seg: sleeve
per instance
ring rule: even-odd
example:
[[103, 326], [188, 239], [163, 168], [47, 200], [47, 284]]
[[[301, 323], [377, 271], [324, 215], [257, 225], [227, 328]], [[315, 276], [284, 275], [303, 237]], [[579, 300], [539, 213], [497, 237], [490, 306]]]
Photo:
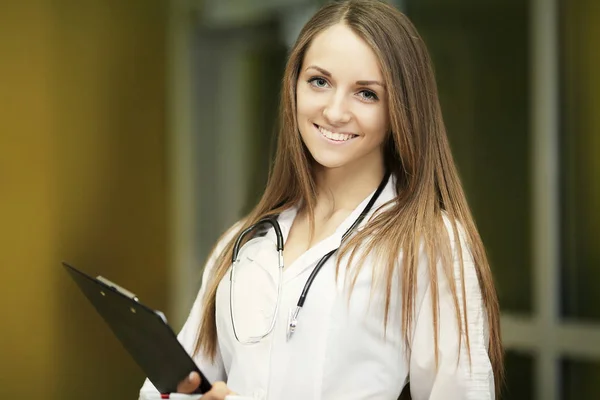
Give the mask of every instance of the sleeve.
[[[489, 336], [487, 324], [487, 315], [484, 307], [480, 288], [472, 256], [466, 245], [459, 227], [464, 268], [464, 277], [471, 363], [465, 339], [459, 351], [459, 334], [455, 309], [449, 284], [442, 269], [438, 265], [439, 309], [438, 317], [439, 327], [438, 343], [439, 349], [438, 369], [436, 369], [431, 291], [430, 282], [423, 286], [425, 291], [422, 297], [421, 305], [416, 314], [409, 375], [412, 400], [493, 400], [495, 396], [493, 372], [487, 349]], [[454, 255], [454, 277], [458, 294], [458, 299], [461, 315], [464, 313], [462, 297], [462, 287], [460, 275], [460, 264], [456, 244], [452, 243]], [[461, 332], [462, 340], [465, 332]]]
[[[193, 353], [201, 320], [203, 301], [210, 275], [215, 267], [216, 260], [234, 234], [238, 225], [236, 223], [221, 239], [210, 256], [205, 266], [203, 274], [201, 287], [192, 307], [187, 319], [178, 335], [178, 339], [188, 353], [192, 355]], [[221, 356], [218, 352], [215, 358], [214, 363], [203, 357], [201, 353], [192, 358], [209, 381], [213, 382], [226, 380], [226, 375]], [[139, 399], [142, 400], [150, 394], [157, 394], [158, 392], [150, 380], [146, 378], [140, 390]]]

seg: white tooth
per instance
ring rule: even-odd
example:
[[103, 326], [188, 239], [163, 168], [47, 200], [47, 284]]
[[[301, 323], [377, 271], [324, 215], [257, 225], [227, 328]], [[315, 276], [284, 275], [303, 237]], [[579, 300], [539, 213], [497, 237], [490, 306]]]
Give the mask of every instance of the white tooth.
[[335, 133], [325, 129], [326, 128], [320, 127], [319, 128], [320, 132], [326, 137], [332, 140], [339, 141], [346, 141], [352, 138], [354, 136], [350, 134]]

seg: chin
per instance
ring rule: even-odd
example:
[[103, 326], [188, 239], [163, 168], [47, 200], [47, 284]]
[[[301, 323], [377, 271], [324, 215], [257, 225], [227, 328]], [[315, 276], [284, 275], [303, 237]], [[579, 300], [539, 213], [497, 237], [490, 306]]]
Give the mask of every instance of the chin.
[[330, 169], [340, 168], [350, 164], [350, 160], [344, 159], [340, 159], [339, 157], [319, 156], [315, 157], [313, 154], [314, 161], [320, 166], [325, 168]]

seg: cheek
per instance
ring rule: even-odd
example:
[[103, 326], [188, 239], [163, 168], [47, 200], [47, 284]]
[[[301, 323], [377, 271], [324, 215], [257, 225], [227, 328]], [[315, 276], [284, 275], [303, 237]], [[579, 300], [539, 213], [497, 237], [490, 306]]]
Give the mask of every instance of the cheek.
[[389, 125], [387, 113], [385, 107], [380, 107], [382, 108], [372, 109], [362, 115], [361, 122], [362, 120], [362, 129], [373, 138], [373, 140], [379, 141], [383, 141], [389, 129]]
[[313, 94], [306, 88], [299, 85], [297, 88], [296, 102], [297, 114], [299, 116], [312, 117], [318, 110], [319, 106], [317, 100]]
[[300, 136], [303, 142], [310, 141], [310, 137], [308, 133], [311, 128], [307, 125], [307, 121], [313, 120], [316, 112], [315, 102], [311, 100], [311, 94], [307, 92], [306, 88], [302, 88], [299, 84], [296, 91], [296, 115]]

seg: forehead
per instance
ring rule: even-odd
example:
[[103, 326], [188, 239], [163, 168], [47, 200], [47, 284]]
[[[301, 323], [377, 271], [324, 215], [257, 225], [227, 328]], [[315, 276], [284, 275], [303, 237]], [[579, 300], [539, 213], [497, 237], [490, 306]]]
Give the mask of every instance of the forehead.
[[336, 78], [340, 78], [347, 77], [354, 80], [382, 80], [379, 62], [375, 54], [368, 44], [348, 27], [344, 24], [340, 23], [326, 29], [315, 36], [312, 41], [305, 55], [303, 62], [303, 70], [309, 66], [315, 65], [328, 71]]

